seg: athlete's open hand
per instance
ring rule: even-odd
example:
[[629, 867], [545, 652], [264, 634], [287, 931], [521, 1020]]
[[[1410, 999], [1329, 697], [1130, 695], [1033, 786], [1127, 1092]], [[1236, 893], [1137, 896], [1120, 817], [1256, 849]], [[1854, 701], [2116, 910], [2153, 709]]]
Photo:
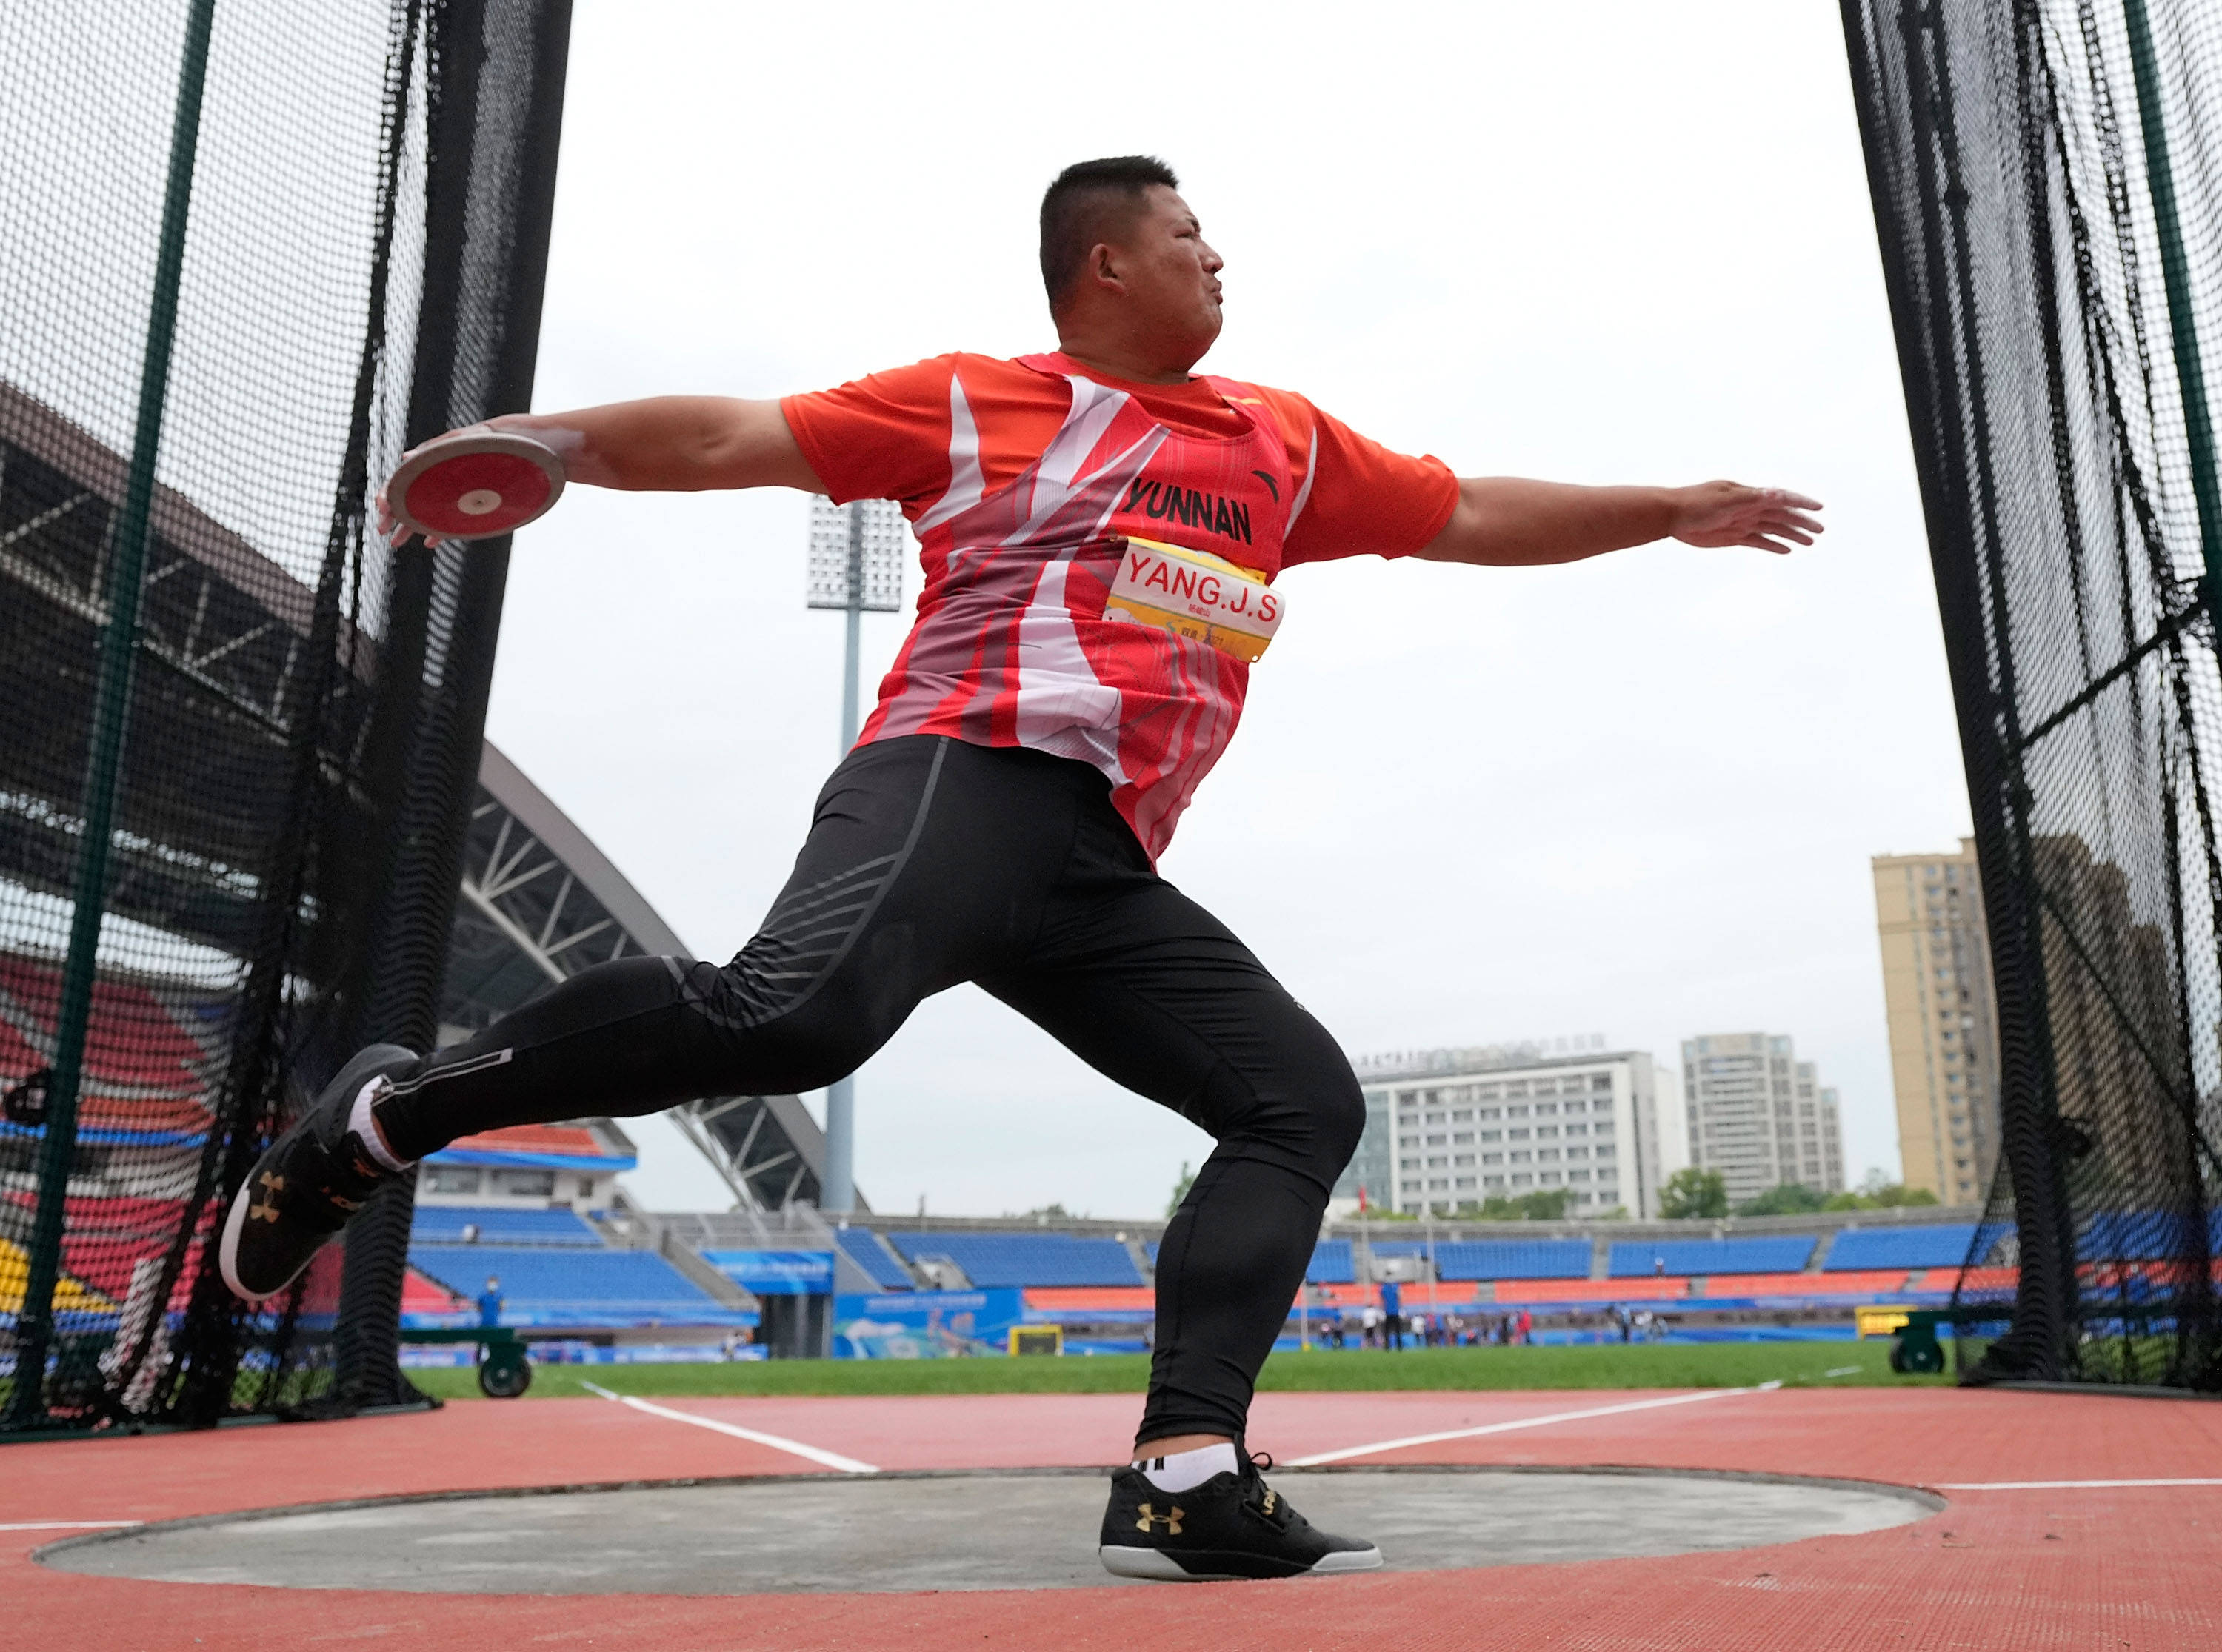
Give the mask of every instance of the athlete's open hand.
[[1823, 508], [1819, 501], [1786, 490], [1755, 488], [1719, 479], [1679, 490], [1672, 536], [1684, 543], [1704, 548], [1744, 546], [1786, 555], [1796, 546], [1810, 546], [1824, 529], [1822, 523], [1810, 513]]

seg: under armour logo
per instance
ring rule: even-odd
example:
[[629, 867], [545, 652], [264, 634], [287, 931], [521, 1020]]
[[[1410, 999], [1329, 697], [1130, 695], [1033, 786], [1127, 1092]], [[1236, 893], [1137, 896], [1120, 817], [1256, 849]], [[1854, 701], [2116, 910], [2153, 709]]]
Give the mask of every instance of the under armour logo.
[[286, 1178], [266, 1171], [260, 1173], [259, 1180], [266, 1190], [262, 1203], [249, 1205], [248, 1216], [250, 1219], [263, 1219], [274, 1224], [279, 1218], [279, 1212], [272, 1196], [283, 1191]]
[[1158, 1524], [1164, 1524], [1168, 1536], [1180, 1536], [1182, 1530], [1181, 1523], [1185, 1512], [1174, 1505], [1167, 1515], [1156, 1514], [1151, 1503], [1146, 1502], [1139, 1505], [1136, 1530], [1146, 1534]]

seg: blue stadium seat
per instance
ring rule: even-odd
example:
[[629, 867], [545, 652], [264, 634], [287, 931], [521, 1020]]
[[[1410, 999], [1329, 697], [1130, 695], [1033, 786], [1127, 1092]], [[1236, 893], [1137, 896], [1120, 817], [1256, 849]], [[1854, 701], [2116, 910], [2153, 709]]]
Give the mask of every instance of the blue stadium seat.
[[882, 1290], [903, 1291], [915, 1288], [915, 1282], [870, 1230], [853, 1227], [838, 1230], [838, 1237], [842, 1251], [856, 1262]]
[[1610, 1249], [1610, 1276], [1615, 1278], [1640, 1277], [1661, 1272], [1669, 1275], [1702, 1275], [1798, 1272], [1804, 1268], [1818, 1241], [1816, 1234], [1702, 1240], [1614, 1242]]
[[1975, 1223], [1962, 1223], [1874, 1230], [1848, 1230], [1837, 1235], [1822, 1271], [1831, 1272], [1905, 1267], [1956, 1267], [1967, 1259], [1978, 1231]]
[[1592, 1243], [1585, 1239], [1531, 1241], [1459, 1241], [1437, 1244], [1435, 1250], [1438, 1277], [1447, 1281], [1533, 1279], [1585, 1279], [1591, 1273]]
[[[2084, 1262], [2160, 1260], [2178, 1255], [2187, 1236], [2196, 1244], [2196, 1235], [2183, 1235], [2181, 1218], [2174, 1212], [2136, 1211], [2093, 1215], [2078, 1236], [2077, 1253]], [[2208, 1212], [2206, 1245], [2209, 1253], [2222, 1246], [2222, 1210]]]
[[518, 1246], [491, 1250], [483, 1245], [411, 1247], [410, 1265], [468, 1301], [478, 1295], [490, 1273], [499, 1278], [505, 1323], [530, 1326], [637, 1326], [654, 1323], [690, 1325], [748, 1323], [751, 1317], [723, 1306], [654, 1252], [574, 1247], [537, 1249]]
[[1114, 1239], [1082, 1237], [1059, 1233], [1014, 1234], [898, 1231], [885, 1236], [906, 1261], [914, 1263], [922, 1258], [940, 1256], [953, 1261], [974, 1286], [983, 1288], [1014, 1286], [1134, 1286], [1147, 1284], [1124, 1244]]
[[[1356, 1283], [1353, 1242], [1346, 1239], [1323, 1239], [1316, 1242], [1313, 1256], [1306, 1273], [1306, 1283], [1315, 1285]], [[1146, 1242], [1145, 1250], [1152, 1268], [1158, 1264], [1159, 1244], [1156, 1240]]]
[[1312, 1260], [1307, 1270], [1307, 1282], [1314, 1284], [1347, 1284], [1355, 1282], [1354, 1260], [1352, 1242], [1346, 1239], [1324, 1239], [1316, 1242]]
[[573, 1211], [563, 1208], [528, 1209], [465, 1206], [418, 1206], [412, 1216], [411, 1244], [438, 1245], [463, 1243], [465, 1227], [475, 1224], [479, 1231], [476, 1243], [499, 1245], [603, 1247], [602, 1238]]

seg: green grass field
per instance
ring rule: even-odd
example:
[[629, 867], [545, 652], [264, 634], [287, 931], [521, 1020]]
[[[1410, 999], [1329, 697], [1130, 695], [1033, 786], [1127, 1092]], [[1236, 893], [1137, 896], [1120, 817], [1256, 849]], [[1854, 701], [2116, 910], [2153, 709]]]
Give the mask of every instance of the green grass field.
[[[1948, 1383], [1950, 1377], [1900, 1376], [1888, 1370], [1886, 1339], [1862, 1342], [1489, 1348], [1276, 1354], [1267, 1362], [1259, 1382], [1263, 1391], [1533, 1390], [1680, 1388], [1748, 1386], [1773, 1380], [1793, 1386], [1900, 1386]], [[534, 1398], [587, 1395], [581, 1379], [619, 1393], [645, 1397], [744, 1395], [903, 1395], [1026, 1392], [1141, 1392], [1148, 1375], [1146, 1355], [901, 1361], [791, 1361], [760, 1362], [539, 1367], [530, 1391]], [[480, 1399], [474, 1372], [457, 1368], [412, 1370], [410, 1377], [424, 1392], [443, 1399]]]

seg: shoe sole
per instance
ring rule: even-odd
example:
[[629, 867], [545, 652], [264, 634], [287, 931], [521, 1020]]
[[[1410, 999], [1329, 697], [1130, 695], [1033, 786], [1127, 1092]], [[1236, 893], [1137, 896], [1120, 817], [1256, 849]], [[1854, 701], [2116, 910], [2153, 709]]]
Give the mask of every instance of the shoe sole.
[[[1170, 1551], [1150, 1547], [1102, 1545], [1098, 1555], [1106, 1570], [1114, 1575], [1141, 1580], [1175, 1582], [1239, 1580], [1259, 1580], [1251, 1573], [1191, 1571]], [[1368, 1571], [1381, 1568], [1384, 1560], [1377, 1547], [1362, 1549], [1332, 1551], [1309, 1568], [1284, 1573], [1284, 1576], [1319, 1575]]]
[[[258, 1292], [248, 1289], [237, 1276], [237, 1253], [252, 1201], [254, 1170], [235, 1196], [226, 1217], [218, 1245], [219, 1273], [227, 1288], [242, 1301], [256, 1305], [283, 1292], [305, 1269], [316, 1254], [313, 1249], [291, 1275], [268, 1290]], [[379, 1044], [368, 1047], [350, 1061], [325, 1088], [312, 1108], [321, 1107], [335, 1091], [351, 1095], [398, 1055], [413, 1061], [416, 1054], [398, 1045]]]

